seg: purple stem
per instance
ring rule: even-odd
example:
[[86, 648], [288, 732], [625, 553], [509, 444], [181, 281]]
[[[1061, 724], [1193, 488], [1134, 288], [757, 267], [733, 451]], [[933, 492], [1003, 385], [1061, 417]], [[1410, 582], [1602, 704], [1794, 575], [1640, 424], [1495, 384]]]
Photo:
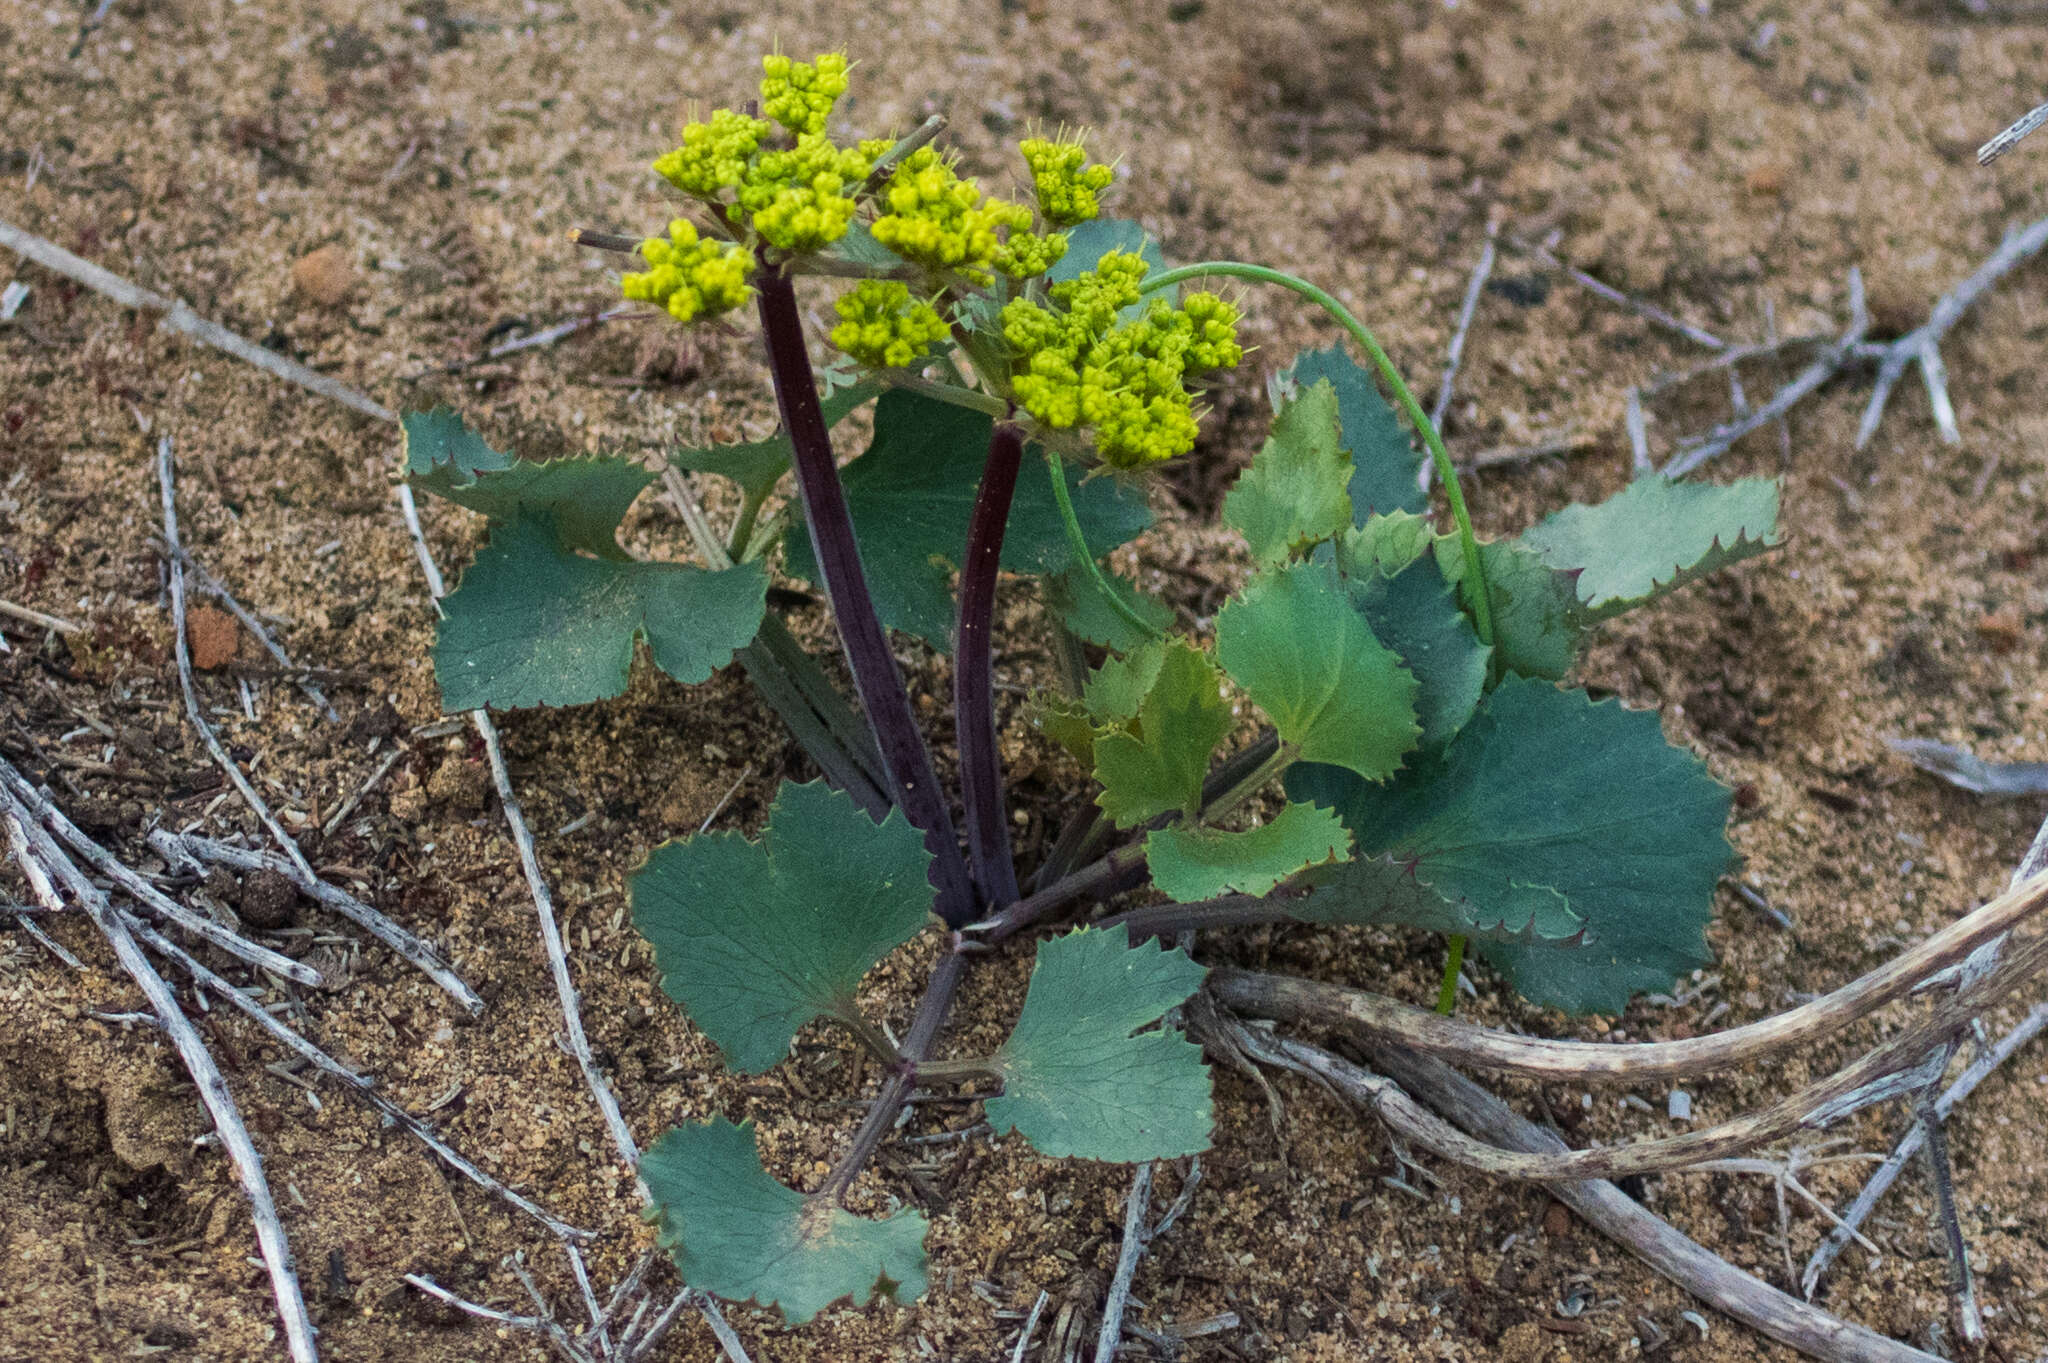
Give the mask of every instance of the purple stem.
[[1023, 435], [1019, 426], [1004, 420], [993, 428], [983, 476], [969, 523], [959, 597], [954, 659], [954, 707], [971, 870], [984, 904], [1008, 905], [1020, 898], [1009, 833], [993, 706], [991, 629], [1000, 554], [1022, 457]]
[[840, 1198], [891, 1131], [917, 1083], [914, 1062], [927, 1058], [963, 976], [968, 957], [959, 949], [956, 933], [955, 949], [940, 960], [927, 986], [927, 990], [898, 1049], [904, 1063], [891, 1070], [848, 1150], [835, 1164], [813, 1196], [824, 1200]]
[[945, 798], [915, 720], [905, 685], [869, 594], [850, 515], [815, 386], [792, 279], [764, 262], [756, 277], [759, 312], [782, 423], [792, 444], [794, 472], [815, 557], [865, 715], [875, 735], [896, 804], [922, 833], [933, 860], [929, 876], [937, 891], [936, 911], [951, 926], [972, 922], [978, 908]]

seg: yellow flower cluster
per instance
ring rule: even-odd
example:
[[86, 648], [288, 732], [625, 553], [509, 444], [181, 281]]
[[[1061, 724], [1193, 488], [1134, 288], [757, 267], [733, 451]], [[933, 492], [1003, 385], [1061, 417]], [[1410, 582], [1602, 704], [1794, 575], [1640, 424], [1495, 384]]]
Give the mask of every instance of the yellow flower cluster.
[[1035, 137], [1019, 143], [1019, 150], [1032, 174], [1040, 212], [1050, 223], [1068, 227], [1096, 218], [1099, 212], [1098, 194], [1112, 183], [1114, 176], [1110, 166], [1087, 164], [1084, 147], [1077, 141], [1055, 141]]
[[839, 148], [822, 134], [801, 134], [793, 149], [767, 151], [757, 158], [738, 190], [737, 205], [750, 215], [751, 225], [768, 244], [793, 252], [814, 252], [846, 235], [857, 208], [852, 193], [867, 175], [875, 158], [859, 148]]
[[848, 89], [848, 63], [843, 53], [824, 53], [806, 65], [779, 53], [763, 57], [764, 77], [760, 85], [763, 113], [799, 136], [823, 134], [831, 111], [838, 98]]
[[[983, 194], [976, 182], [960, 178], [944, 159], [927, 146], [912, 153], [896, 168], [881, 197], [888, 211], [872, 223], [874, 238], [897, 255], [930, 269], [983, 275], [1004, 250], [1003, 232], [1027, 234], [1034, 223], [1031, 211], [1025, 206]], [[1020, 257], [1011, 257], [1012, 263], [1029, 263]]]
[[701, 239], [692, 224], [679, 218], [671, 223], [667, 238], [650, 238], [638, 247], [649, 268], [646, 272], [624, 274], [621, 283], [625, 299], [652, 302], [665, 308], [677, 321], [686, 323], [727, 312], [746, 302], [750, 292], [747, 282], [754, 265], [752, 254], [742, 247]]
[[[799, 253], [817, 251], [845, 235], [857, 209], [853, 195], [890, 141], [864, 141], [849, 149], [837, 146], [823, 132], [832, 107], [848, 86], [844, 54], [826, 53], [807, 64], [776, 54], [763, 58], [762, 105], [774, 121], [723, 109], [683, 128], [678, 146], [654, 161], [654, 169], [681, 192], [710, 203], [778, 249]], [[794, 144], [776, 145], [776, 123], [795, 133]]]
[[1110, 252], [1091, 270], [1050, 290], [1057, 311], [1020, 298], [1006, 305], [1001, 316], [1004, 337], [1014, 355], [1013, 391], [1018, 404], [1052, 429], [1092, 427], [1098, 454], [1111, 467], [1133, 470], [1192, 450], [1198, 431], [1186, 380], [1209, 370], [1236, 365], [1243, 354], [1234, 334], [1239, 310], [1216, 294], [1192, 293], [1179, 308], [1156, 298], [1136, 320], [1118, 321], [1121, 311], [1139, 301], [1146, 264], [1136, 253]]
[[947, 323], [929, 303], [912, 300], [907, 285], [895, 281], [865, 280], [837, 300], [836, 309], [843, 321], [829, 334], [834, 345], [857, 361], [876, 368], [905, 368], [949, 336]]

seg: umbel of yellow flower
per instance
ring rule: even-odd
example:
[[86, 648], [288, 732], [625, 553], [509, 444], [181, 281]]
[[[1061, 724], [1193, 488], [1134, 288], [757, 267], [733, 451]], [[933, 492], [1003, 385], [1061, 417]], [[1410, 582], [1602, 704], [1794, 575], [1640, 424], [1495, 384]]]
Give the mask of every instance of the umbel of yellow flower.
[[878, 368], [906, 368], [950, 334], [946, 322], [929, 303], [912, 300], [907, 286], [897, 281], [865, 280], [836, 301], [836, 309], [843, 321], [830, 332], [832, 343], [857, 361]]
[[1155, 298], [1136, 320], [1119, 321], [1120, 312], [1142, 299], [1140, 283], [1148, 267], [1138, 254], [1112, 251], [1091, 270], [1051, 288], [1051, 310], [1025, 299], [1012, 300], [1001, 313], [1002, 332], [1013, 353], [1012, 390], [1019, 405], [1051, 429], [1092, 428], [1098, 454], [1111, 468], [1136, 469], [1192, 450], [1198, 428], [1185, 381], [1210, 370], [1236, 365], [1243, 356], [1234, 331], [1240, 315], [1235, 306], [1213, 293], [1191, 293], [1178, 308]]
[[671, 223], [666, 238], [649, 238], [638, 249], [650, 268], [646, 272], [625, 274], [620, 282], [625, 299], [652, 302], [665, 308], [677, 321], [686, 323], [714, 316], [741, 306], [751, 293], [747, 282], [755, 263], [750, 252], [739, 246], [701, 239], [694, 225], [680, 218]]
[[1099, 212], [1098, 194], [1113, 182], [1113, 172], [1109, 166], [1087, 164], [1085, 150], [1078, 141], [1055, 141], [1035, 137], [1019, 143], [1020, 152], [1032, 174], [1040, 212], [1050, 223], [1068, 227], [1096, 218]]

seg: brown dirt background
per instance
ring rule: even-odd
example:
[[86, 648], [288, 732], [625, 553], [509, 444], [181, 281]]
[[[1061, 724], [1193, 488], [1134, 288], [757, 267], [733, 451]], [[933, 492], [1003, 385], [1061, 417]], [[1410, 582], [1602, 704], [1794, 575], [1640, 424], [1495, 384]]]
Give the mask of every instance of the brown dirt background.
[[[404, 377], [477, 351], [502, 323], [547, 324], [613, 300], [608, 264], [563, 245], [566, 227], [647, 228], [665, 217], [649, 161], [687, 108], [743, 98], [762, 50], [845, 47], [861, 61], [844, 129], [879, 136], [943, 110], [969, 170], [1006, 180], [1005, 146], [1031, 124], [1084, 125], [1125, 170], [1115, 210], [1143, 220], [1174, 259], [1266, 259], [1330, 284], [1366, 313], [1418, 387], [1432, 386], [1488, 218], [1729, 337], [1834, 329], [1850, 265], [1864, 269], [1881, 332], [1898, 332], [2044, 202], [2041, 144], [1985, 172], [1970, 151], [2039, 96], [2048, 25], [1971, 20], [1943, 3], [1230, 3], [732, 4], [121, 0], [72, 56], [85, 7], [0, 2], [0, 215], [403, 408], [451, 402], [496, 442], [534, 457], [765, 433], [765, 375], [749, 330], [622, 325], [452, 376]], [[246, 824], [180, 720], [158, 564], [148, 424], [178, 440], [186, 542], [310, 664], [352, 672], [329, 726], [286, 684], [259, 682], [260, 720], [221, 722], [292, 822], [316, 826], [401, 741], [406, 759], [315, 858], [444, 947], [494, 1004], [475, 1025], [387, 954], [319, 940], [335, 925], [302, 905], [286, 946], [350, 965], [347, 987], [303, 1002], [310, 1036], [375, 1073], [462, 1149], [567, 1218], [607, 1231], [592, 1270], [608, 1285], [647, 1239], [593, 1110], [563, 1053], [525, 890], [468, 732], [433, 737], [432, 612], [390, 499], [391, 433], [195, 346], [31, 266], [4, 264], [34, 292], [0, 342], [0, 595], [92, 626], [71, 648], [0, 621], [0, 749], [41, 771], [39, 752], [112, 763], [125, 777], [65, 768], [64, 802], [131, 856], [154, 823]], [[1846, 980], [2001, 888], [2042, 811], [1945, 791], [1889, 757], [1884, 734], [1940, 736], [1996, 758], [2048, 757], [2040, 271], [2023, 269], [1983, 302], [1946, 348], [1966, 444], [1940, 446], [1910, 377], [1869, 449], [1849, 448], [1868, 375], [1841, 381], [1709, 472], [1785, 472], [1788, 548], [1613, 630], [1584, 665], [1591, 684], [1648, 707], [1745, 797], [1732, 834], [1756, 884], [1797, 923], [1783, 933], [1724, 891], [1713, 939], [1721, 959], [1690, 1003], [1579, 1023], [1514, 1005], [1487, 978], [1469, 1016], [1561, 1035], [1659, 1037], [1752, 1019]], [[1685, 1297], [1528, 1191], [1448, 1172], [1420, 1201], [1382, 1182], [1399, 1169], [1379, 1131], [1292, 1080], [1277, 1136], [1256, 1091], [1219, 1073], [1217, 1143], [1190, 1212], [1143, 1264], [1135, 1319], [1154, 1327], [1234, 1310], [1242, 1327], [1189, 1344], [1188, 1359], [1612, 1359], [1642, 1354], [1641, 1315], [1669, 1339], [1654, 1356], [1721, 1363], [1791, 1356], [1722, 1319], [1700, 1340]], [[241, 1198], [174, 1063], [152, 1036], [90, 1019], [137, 997], [82, 920], [51, 926], [92, 968], [74, 976], [10, 930], [0, 944], [0, 1359], [280, 1356]], [[764, 1080], [729, 1078], [667, 1000], [623, 914], [622, 878], [655, 842], [695, 827], [744, 771], [723, 823], [751, 829], [801, 757], [733, 675], [692, 692], [648, 673], [617, 703], [504, 721], [514, 772], [560, 901], [592, 1032], [640, 1138], [714, 1111], [755, 1118], [777, 1173], [811, 1179], [854, 1123], [852, 1051], [822, 1031]], [[423, 1303], [397, 1280], [416, 1269], [476, 1298], [525, 1309], [501, 1258], [522, 1247], [565, 1308], [573, 1290], [551, 1245], [330, 1089], [317, 1113], [239, 1023], [211, 1026], [270, 1169], [331, 1359], [512, 1359], [540, 1349]], [[757, 1359], [1004, 1358], [1036, 1293], [1085, 1318], [1114, 1262], [1126, 1174], [979, 1139], [898, 1149], [858, 1189], [864, 1210], [915, 1199], [931, 1213], [931, 1296], [915, 1308], [838, 1309], [796, 1333], [742, 1308], [732, 1315]], [[1587, 448], [1473, 480], [1482, 525], [1496, 533], [1623, 484], [1622, 389], [1698, 353], [1510, 251], [1480, 311], [1448, 432], [1458, 454], [1572, 432]], [[2048, 1163], [2041, 1146], [2048, 1058], [2030, 1048], [1953, 1125], [1963, 1200], [2001, 1357], [2048, 1349]], [[1253, 362], [1223, 395], [1194, 464], [1162, 484], [1139, 570], [1194, 618], [1211, 615], [1240, 566], [1202, 519], [1260, 434], [1263, 375], [1328, 332], [1281, 295], [1252, 298]], [[1882, 1264], [1852, 1250], [1824, 1290], [1829, 1308], [1923, 1346], [1944, 1302], [1920, 1179], [1908, 1177], [1874, 1222]], [[1238, 932], [1206, 950], [1427, 997], [1435, 943], [1300, 931]], [[1737, 1263], [1784, 1283], [1772, 1187], [1755, 1177], [1653, 1179], [1650, 1204]], [[1077, 776], [1033, 739], [1004, 693], [1026, 850], [1080, 797]], [[1849, 1058], [1848, 1041], [1762, 1073], [1691, 1086], [1699, 1121], [1719, 1120]], [[1548, 1096], [1578, 1141], [1664, 1132], [1661, 1088], [1645, 1113], [1608, 1092]], [[1017, 952], [969, 991], [955, 1045], [991, 1041], [1022, 994]], [[1658, 404], [1650, 433], [1662, 444], [1725, 416], [1728, 394], [1711, 383]], [[877, 973], [874, 1005], [900, 1025], [930, 947]], [[451, 571], [475, 548], [476, 518], [429, 505], [431, 541]], [[650, 497], [628, 524], [639, 551], [678, 553], [681, 527]], [[1046, 664], [1026, 609], [998, 677], [1027, 687]], [[1888, 1109], [1848, 1125], [1849, 1149], [1886, 1149], [1898, 1118]], [[687, 1318], [661, 1356], [710, 1358], [709, 1333]], [[970, 1125], [972, 1108], [920, 1108], [918, 1132]], [[944, 695], [943, 667], [907, 652], [919, 689]], [[1838, 1202], [1860, 1175], [1836, 1165], [1813, 1182]], [[1792, 1249], [1803, 1258], [1821, 1226], [1795, 1205]]]

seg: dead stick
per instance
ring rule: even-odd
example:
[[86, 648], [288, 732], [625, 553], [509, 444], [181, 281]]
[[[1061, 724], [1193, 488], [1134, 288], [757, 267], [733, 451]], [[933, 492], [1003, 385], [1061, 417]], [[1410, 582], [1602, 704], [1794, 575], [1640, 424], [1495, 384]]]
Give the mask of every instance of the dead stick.
[[75, 634], [84, 632], [84, 626], [0, 598], [0, 614], [40, 628], [52, 630], [65, 634]]
[[385, 422], [396, 422], [395, 414], [348, 386], [253, 343], [200, 316], [182, 302], [141, 287], [8, 222], [0, 221], [0, 244], [33, 261], [90, 288], [122, 306], [163, 314], [162, 325], [358, 412]]
[[1666, 478], [1681, 477], [1730, 448], [1738, 439], [1781, 418], [1802, 400], [1837, 374], [1849, 361], [1870, 325], [1860, 270], [1852, 267], [1848, 278], [1852, 318], [1843, 336], [1776, 392], [1768, 402], [1684, 445], [1662, 471]]
[[[1935, 303], [1925, 324], [1889, 344], [1881, 359], [1876, 383], [1853, 443], [1861, 449], [1875, 433], [1891, 393], [1909, 363], [1924, 359], [1929, 347], [1937, 344], [1982, 294], [2007, 273], [2048, 246], [2048, 217], [2007, 233], [1998, 248], [1986, 262]], [[1929, 374], [1930, 390], [1934, 385], [1936, 376]], [[1945, 386], [1940, 399], [1946, 405]]]
[[[283, 669], [295, 669], [295, 665], [286, 651], [264, 627], [255, 615], [242, 606], [225, 584], [181, 547], [175, 550], [197, 577], [203, 590], [222, 602], [236, 619], [242, 623]], [[296, 681], [304, 694], [320, 707], [330, 722], [338, 722], [341, 716], [310, 677], [300, 676]]]
[[552, 1233], [568, 1241], [593, 1238], [594, 1233], [569, 1225], [484, 1172], [440, 1139], [426, 1124], [381, 1092], [370, 1078], [336, 1061], [214, 972], [146, 925], [133, 925], [142, 943], [180, 966], [200, 986], [240, 1010], [282, 1046], [346, 1086], [354, 1094], [385, 1117], [423, 1142], [434, 1154], [456, 1172], [543, 1224]]
[[320, 987], [325, 981], [318, 971], [268, 948], [246, 941], [226, 928], [172, 900], [84, 833], [4, 758], [0, 756], [0, 788], [11, 790], [18, 803], [98, 872], [115, 883], [151, 915], [174, 924], [214, 946], [254, 966], [309, 987]]
[[296, 1273], [293, 1256], [263, 1171], [261, 1156], [250, 1140], [233, 1097], [205, 1045], [105, 895], [87, 879], [8, 790], [0, 789], [0, 804], [14, 833], [33, 849], [33, 856], [60, 880], [108, 940], [123, 968], [141, 989], [192, 1078], [248, 1198], [260, 1248], [283, 1322], [290, 1354], [296, 1363], [317, 1363], [318, 1351]]
[[[1453, 335], [1448, 348], [1445, 368], [1430, 415], [1431, 424], [1441, 433], [1445, 417], [1449, 409], [1467, 338], [1496, 258], [1498, 225], [1489, 221], [1484, 248], [1469, 280]], [[1428, 491], [1434, 466], [1425, 460], [1418, 478], [1423, 490]]]
[[1542, 245], [1509, 238], [1510, 244], [1552, 268], [1559, 269], [1581, 286], [1612, 303], [1616, 304], [1711, 350], [1723, 349], [1726, 343], [1713, 334], [1680, 319], [1656, 305], [1629, 295], [1580, 270], [1567, 265]]
[[1256, 1015], [1328, 1024], [1490, 1070], [1539, 1078], [1622, 1083], [1683, 1076], [1733, 1067], [1812, 1045], [1905, 995], [1944, 967], [1962, 960], [1983, 943], [2000, 938], [2048, 905], [2048, 875], [2037, 875], [1839, 990], [1774, 1017], [1706, 1036], [1670, 1042], [1606, 1043], [1549, 1040], [1475, 1026], [1375, 994], [1316, 981], [1223, 968], [1211, 972], [1209, 988], [1222, 1003]]
[[[1771, 1287], [1711, 1253], [1605, 1181], [1551, 1184], [1550, 1191], [1586, 1221], [1664, 1276], [1723, 1313], [1796, 1350], [1829, 1363], [1938, 1363], [1935, 1357], [1833, 1316]], [[1442, 1062], [1389, 1045], [1372, 1051], [1372, 1062], [1426, 1102], [1464, 1128], [1501, 1145], [1532, 1152], [1561, 1150], [1563, 1143]]]
[[1154, 1164], [1148, 1161], [1138, 1165], [1127, 1200], [1122, 1242], [1112, 1280], [1106, 1299], [1093, 1363], [1112, 1363], [1121, 1341], [1124, 1314], [1127, 1308], [1136, 1269], [1147, 1245], [1147, 1226]]
[[151, 844], [168, 855], [174, 850], [197, 860], [230, 866], [241, 870], [270, 871], [284, 876], [308, 897], [358, 924], [435, 982], [474, 1017], [484, 1012], [484, 1002], [450, 967], [435, 948], [357, 897], [320, 879], [316, 874], [278, 855], [196, 835], [178, 835], [157, 829], [151, 836]]

